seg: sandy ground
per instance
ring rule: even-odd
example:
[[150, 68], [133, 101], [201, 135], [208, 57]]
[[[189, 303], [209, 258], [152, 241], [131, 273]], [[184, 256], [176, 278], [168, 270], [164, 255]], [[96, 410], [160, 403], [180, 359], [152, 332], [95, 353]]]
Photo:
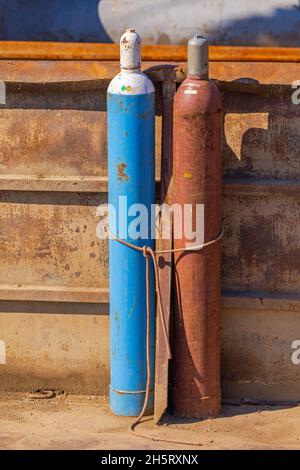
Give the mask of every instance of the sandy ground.
[[[127, 429], [133, 418], [119, 418], [111, 414], [105, 397], [68, 396], [59, 395], [52, 399], [32, 400], [25, 394], [0, 394], [0, 449], [121, 449], [178, 449], [300, 449], [300, 406], [288, 407], [258, 407], [246, 405], [238, 406], [223, 406], [220, 418], [203, 421], [179, 421], [167, 416], [166, 424], [158, 427], [149, 419], [138, 426], [138, 431], [150, 436], [185, 441], [184, 445], [168, 443], [133, 436]], [[197, 448], [191, 443], [202, 444]]]

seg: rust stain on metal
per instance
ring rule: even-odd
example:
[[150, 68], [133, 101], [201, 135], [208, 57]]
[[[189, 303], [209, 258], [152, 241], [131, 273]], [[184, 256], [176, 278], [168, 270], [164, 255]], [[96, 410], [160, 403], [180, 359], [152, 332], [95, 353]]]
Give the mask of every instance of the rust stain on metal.
[[[1, 192], [1, 224], [0, 239], [1, 247], [0, 260], [2, 268], [0, 275], [0, 288], [6, 285], [6, 290], [11, 286], [11, 297], [16, 297], [18, 293], [20, 297], [28, 295], [25, 290], [27, 284], [32, 299], [41, 297], [43, 290], [45, 300], [53, 298], [84, 299], [88, 290], [95, 299], [97, 287], [107, 287], [107, 266], [101, 254], [107, 243], [97, 239], [95, 229], [97, 222], [96, 209], [104, 198], [96, 195], [87, 197], [76, 193], [34, 193], [30, 192]], [[95, 242], [95, 258], [89, 258], [87, 248], [91, 240]], [[12, 288], [19, 285], [19, 289]], [[80, 232], [75, 231], [80, 227]]]
[[123, 162], [119, 164], [117, 168], [118, 170], [118, 179], [122, 181], [128, 181], [129, 177], [128, 176], [125, 172], [125, 170], [127, 166], [128, 165]]

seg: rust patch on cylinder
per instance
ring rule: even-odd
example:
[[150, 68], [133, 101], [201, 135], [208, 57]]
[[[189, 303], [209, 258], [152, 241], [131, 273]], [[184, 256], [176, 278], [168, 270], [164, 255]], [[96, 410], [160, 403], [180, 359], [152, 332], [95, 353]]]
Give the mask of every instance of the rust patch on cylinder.
[[127, 163], [126, 165], [123, 161], [123, 163], [120, 163], [117, 168], [118, 168], [118, 179], [122, 181], [128, 181], [129, 177], [128, 176], [125, 172], [125, 168], [127, 167]]

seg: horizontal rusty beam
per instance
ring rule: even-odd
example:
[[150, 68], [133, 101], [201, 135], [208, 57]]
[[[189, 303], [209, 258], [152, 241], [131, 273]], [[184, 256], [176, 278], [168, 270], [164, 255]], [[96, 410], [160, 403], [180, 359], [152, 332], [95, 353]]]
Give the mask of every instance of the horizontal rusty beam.
[[[109, 303], [109, 288], [97, 288], [58, 286], [34, 286], [0, 285], [0, 301], [31, 301], [54, 302], [83, 303], [90, 303], [105, 304]], [[259, 293], [255, 292], [229, 292], [224, 291], [222, 294], [222, 309], [229, 309], [248, 310], [246, 309], [263, 310], [296, 311], [300, 311], [300, 294], [292, 294], [278, 293], [271, 294], [264, 292]]]
[[283, 293], [269, 294], [265, 292], [259, 293], [239, 292], [235, 293], [231, 292], [222, 292], [222, 308], [227, 309], [250, 310], [276, 310], [281, 312], [286, 311], [300, 311], [300, 295], [291, 293], [287, 294]]
[[[22, 59], [29, 60], [93, 60], [108, 61], [119, 60], [119, 45], [115, 44], [87, 43], [42, 42], [34, 41], [29, 42], [9, 41], [0, 41], [0, 59], [18, 60]], [[210, 61], [235, 62], [300, 62], [300, 48], [286, 47], [250, 47], [228, 46], [210, 46], [209, 51], [209, 55]], [[185, 45], [144, 45], [142, 48], [142, 58], [146, 61], [168, 61], [181, 62], [187, 60], [187, 49]]]
[[108, 192], [108, 182], [107, 177], [73, 176], [67, 177], [59, 177], [32, 175], [10, 175], [0, 174], [0, 190], [25, 191], [70, 192]]
[[287, 62], [292, 62], [296, 63], [300, 62], [300, 48], [288, 47], [250, 47], [228, 46], [210, 46], [209, 52], [211, 61], [232, 62], [274, 62], [278, 63]]
[[66, 286], [28, 285], [2, 285], [0, 287], [0, 300], [11, 301], [34, 301], [57, 302], [96, 303], [109, 303], [109, 290], [105, 288], [70, 287]]
[[[64, 91], [71, 91], [78, 88], [87, 90], [101, 87], [106, 87], [108, 82], [119, 72], [119, 62], [79, 61], [49, 61], [17, 60], [0, 60], [0, 80], [10, 84], [17, 84], [19, 92], [26, 84], [33, 85], [38, 84], [44, 88], [45, 92], [50, 84], [64, 86]], [[258, 62], [254, 63], [244, 62], [212, 62], [210, 66], [210, 78], [217, 80], [221, 87], [243, 92], [256, 91], [262, 89], [261, 85], [284, 85], [290, 87], [292, 83], [299, 76], [299, 66], [295, 63], [268, 63]], [[154, 82], [173, 81], [179, 83], [186, 79], [186, 63], [162, 62], [150, 62], [144, 61], [143, 70]]]
[[[7, 191], [24, 191], [67, 192], [108, 193], [108, 177], [75, 176], [65, 177], [39, 176], [37, 175], [10, 175], [0, 174], [0, 190]], [[229, 194], [233, 193], [253, 196], [254, 195], [285, 194], [290, 195], [295, 197], [300, 194], [300, 182], [297, 180], [293, 180], [246, 178], [233, 178], [223, 177], [223, 194]], [[159, 190], [160, 180], [156, 179], [157, 191]]]
[[[0, 41], [0, 59], [27, 60], [73, 60], [112, 61], [119, 61], [119, 44], [83, 43], [49, 42], [30, 41], [28, 42], [9, 41]], [[174, 46], [162, 45], [158, 46], [146, 45], [142, 47], [142, 58], [146, 61], [167, 61], [174, 60], [169, 57], [174, 57], [176, 61], [182, 61], [186, 60], [186, 46]]]
[[223, 194], [230, 194], [232, 193], [241, 195], [255, 196], [277, 194], [282, 194], [289, 195], [293, 197], [300, 196], [300, 181], [298, 180], [265, 179], [251, 178], [229, 178], [225, 177], [223, 180]]
[[[0, 59], [0, 80], [9, 83], [15, 83], [22, 86], [26, 84], [37, 84], [45, 86], [52, 84], [66, 84], [71, 92], [77, 85], [84, 89], [95, 89], [92, 87], [93, 81], [98, 86], [102, 84], [103, 87], [107, 86], [106, 82], [110, 81], [120, 70], [119, 61], [71, 61], [19, 60], [8, 60]], [[154, 82], [160, 82], [166, 80], [170, 80], [174, 81], [178, 80], [176, 73], [177, 64], [169, 62], [153, 62], [143, 61], [142, 70], [147, 73]], [[182, 73], [180, 68], [179, 79]]]

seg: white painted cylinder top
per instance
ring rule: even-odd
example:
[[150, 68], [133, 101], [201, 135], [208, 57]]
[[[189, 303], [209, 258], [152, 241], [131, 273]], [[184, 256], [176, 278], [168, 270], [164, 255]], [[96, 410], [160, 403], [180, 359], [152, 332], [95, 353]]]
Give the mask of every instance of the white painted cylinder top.
[[138, 33], [133, 29], [129, 29], [121, 36], [120, 43], [120, 68], [125, 71], [133, 71], [140, 70], [141, 66], [141, 39]]

